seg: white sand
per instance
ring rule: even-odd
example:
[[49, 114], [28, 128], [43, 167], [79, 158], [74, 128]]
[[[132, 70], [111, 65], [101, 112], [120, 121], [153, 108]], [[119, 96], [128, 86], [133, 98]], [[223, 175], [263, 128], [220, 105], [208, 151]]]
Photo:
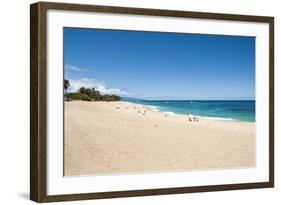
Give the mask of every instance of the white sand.
[[167, 171], [177, 171], [198, 169], [229, 168], [247, 167], [255, 165], [255, 123], [231, 121], [222, 121], [199, 118], [199, 122], [189, 122], [187, 116], [179, 115], [171, 115], [155, 111], [147, 107], [141, 105], [125, 102], [91, 102], [74, 101], [70, 102], [65, 102], [65, 139], [64, 168], [66, 176], [77, 175], [120, 173], [129, 173]]

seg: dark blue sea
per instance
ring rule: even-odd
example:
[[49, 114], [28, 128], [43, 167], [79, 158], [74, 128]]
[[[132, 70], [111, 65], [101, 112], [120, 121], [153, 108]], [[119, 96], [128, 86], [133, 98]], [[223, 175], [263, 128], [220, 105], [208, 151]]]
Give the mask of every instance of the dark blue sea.
[[224, 101], [220, 100], [216, 101], [201, 101], [193, 100], [195, 101], [177, 100], [125, 100], [127, 101], [144, 105], [152, 106], [153, 108], [163, 112], [179, 114], [187, 115], [188, 113], [191, 115], [224, 120], [233, 120], [242, 121], [255, 122], [255, 101]]

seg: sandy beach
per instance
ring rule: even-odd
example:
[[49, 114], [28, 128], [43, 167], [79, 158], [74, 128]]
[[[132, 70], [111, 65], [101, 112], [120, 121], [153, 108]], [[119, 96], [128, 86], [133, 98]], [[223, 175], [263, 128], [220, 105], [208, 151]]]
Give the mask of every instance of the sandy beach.
[[120, 102], [94, 102], [72, 101], [70, 102], [65, 102], [64, 175], [66, 176], [120, 173], [131, 173], [173, 171], [234, 168], [255, 166], [255, 123], [251, 122], [229, 121], [200, 118], [198, 122], [188, 121], [188, 116], [162, 113], [142, 105], [119, 101]]

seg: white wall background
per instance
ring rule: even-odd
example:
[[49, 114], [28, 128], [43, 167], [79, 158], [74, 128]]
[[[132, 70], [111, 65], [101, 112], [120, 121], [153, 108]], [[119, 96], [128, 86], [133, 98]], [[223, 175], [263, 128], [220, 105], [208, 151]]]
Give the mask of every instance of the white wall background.
[[[1, 1], [0, 14], [0, 73], [0, 167], [0, 204], [33, 204], [28, 200], [29, 196], [29, 4], [36, 1], [18, 0]], [[115, 204], [119, 203], [124, 205], [131, 204], [214, 204], [218, 205], [223, 204], [234, 205], [241, 204], [279, 204], [281, 193], [281, 186], [280, 171], [281, 165], [279, 156], [281, 155], [281, 143], [280, 136], [281, 132], [280, 123], [281, 112], [280, 108], [281, 102], [281, 94], [280, 90], [281, 84], [280, 62], [281, 57], [280, 52], [281, 19], [280, 4], [278, 0], [169, 0], [114, 0], [60, 0], [60, 2], [67, 2], [108, 5], [183, 10], [259, 15], [264, 15], [275, 16], [275, 122], [276, 174], [276, 187], [272, 189], [246, 190], [202, 193], [164, 196], [142, 197], [90, 201], [68, 202], [70, 204], [97, 204], [104, 205]]]

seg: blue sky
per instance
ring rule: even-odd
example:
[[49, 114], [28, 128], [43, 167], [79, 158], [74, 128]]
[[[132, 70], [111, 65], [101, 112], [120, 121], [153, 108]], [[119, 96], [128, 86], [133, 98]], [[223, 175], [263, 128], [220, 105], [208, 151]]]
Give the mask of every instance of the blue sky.
[[65, 78], [69, 79], [71, 87], [69, 91], [75, 91], [80, 87], [95, 87], [103, 93], [147, 99], [178, 99], [201, 100], [221, 100], [225, 99], [234, 100], [244, 100], [255, 99], [255, 37], [185, 34], [150, 32], [88, 29], [70, 28], [64, 28], [64, 54]]

